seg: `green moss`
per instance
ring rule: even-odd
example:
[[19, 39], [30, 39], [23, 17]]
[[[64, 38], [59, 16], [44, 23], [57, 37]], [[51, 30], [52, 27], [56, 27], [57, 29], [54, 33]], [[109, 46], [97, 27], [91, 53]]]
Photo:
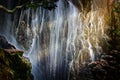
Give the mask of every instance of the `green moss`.
[[120, 51], [120, 2], [118, 1], [116, 1], [113, 6], [113, 8], [111, 14], [111, 23], [110, 21], [111, 26], [110, 24], [111, 27], [109, 35], [110, 35], [111, 39], [109, 42], [109, 48], [111, 49], [115, 49]]
[[26, 59], [21, 55], [24, 54], [20, 52], [16, 53], [8, 53], [6, 52], [2, 49], [0, 49], [0, 80], [31, 80], [33, 79], [30, 79], [31, 71], [31, 65], [28, 59]]

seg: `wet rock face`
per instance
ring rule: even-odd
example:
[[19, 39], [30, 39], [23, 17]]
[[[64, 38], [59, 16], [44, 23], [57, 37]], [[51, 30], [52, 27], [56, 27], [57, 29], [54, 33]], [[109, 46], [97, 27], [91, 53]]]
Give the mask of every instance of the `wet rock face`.
[[91, 7], [91, 1], [93, 0], [70, 0], [77, 8], [89, 11]]
[[0, 36], [0, 80], [33, 80], [33, 78], [31, 74], [31, 65], [29, 59], [26, 58], [21, 55], [23, 55], [23, 51], [15, 49], [15, 47], [7, 42], [6, 38], [4, 36]]
[[6, 38], [4, 36], [0, 35], [0, 48], [9, 49], [16, 48], [14, 46], [9, 43], [8, 42]]
[[25, 49], [29, 49], [29, 47], [32, 43], [33, 36], [33, 32], [31, 26], [28, 27], [25, 21], [21, 21], [19, 26], [16, 30], [16, 35], [17, 35], [16, 39], [18, 43], [22, 45]]
[[[102, 54], [99, 60], [93, 62], [88, 64], [89, 65], [84, 66], [80, 68], [77, 75], [73, 75], [72, 73], [72, 78], [71, 80], [120, 80], [120, 52], [116, 50], [113, 50], [111, 51], [107, 54]], [[74, 79], [73, 78], [74, 76]]]

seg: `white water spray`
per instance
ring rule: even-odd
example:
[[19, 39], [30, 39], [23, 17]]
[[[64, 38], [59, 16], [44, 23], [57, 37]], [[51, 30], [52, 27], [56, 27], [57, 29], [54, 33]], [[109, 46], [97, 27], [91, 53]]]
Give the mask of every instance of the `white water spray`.
[[[57, 6], [55, 10], [49, 11], [42, 8], [37, 8], [37, 11], [29, 9], [25, 11], [22, 12], [21, 17], [19, 21], [19, 26], [17, 30], [19, 30], [17, 32], [19, 40], [21, 40], [20, 34], [24, 39], [25, 36], [25, 42], [23, 42], [23, 46], [28, 48], [26, 52], [28, 57], [29, 57], [32, 64], [32, 72], [34, 76], [34, 80], [65, 80], [69, 79], [69, 75], [70, 71], [73, 66], [77, 66], [78, 70], [80, 66], [80, 64], [85, 64], [94, 61], [96, 56], [95, 55], [102, 53], [102, 47], [101, 43], [107, 37], [105, 33], [106, 29], [107, 30], [104, 18], [105, 14], [103, 12], [101, 15], [102, 10], [100, 9], [93, 9], [86, 14], [85, 14], [77, 8], [70, 2], [68, 1], [60, 0], [57, 2]], [[20, 29], [25, 30], [25, 34], [19, 33]], [[24, 24], [26, 24], [22, 27], [20, 27]]]

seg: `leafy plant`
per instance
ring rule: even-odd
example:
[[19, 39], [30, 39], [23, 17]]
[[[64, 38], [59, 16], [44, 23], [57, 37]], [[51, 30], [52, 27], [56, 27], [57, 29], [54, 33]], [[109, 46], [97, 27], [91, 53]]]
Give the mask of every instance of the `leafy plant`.
[[111, 49], [115, 48], [113, 49], [119, 49], [120, 51], [119, 47], [120, 49], [120, 1], [116, 1], [113, 6], [111, 14], [111, 20], [110, 25], [111, 23], [110, 27], [111, 25], [110, 33], [111, 41], [110, 42], [111, 46], [110, 49], [113, 48]]

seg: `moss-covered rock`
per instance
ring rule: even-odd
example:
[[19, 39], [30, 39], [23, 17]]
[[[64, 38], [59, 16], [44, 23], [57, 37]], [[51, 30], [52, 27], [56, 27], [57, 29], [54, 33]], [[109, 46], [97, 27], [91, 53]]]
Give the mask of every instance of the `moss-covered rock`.
[[12, 52], [12, 50], [10, 51], [7, 49], [0, 49], [0, 80], [32, 80], [31, 77], [31, 66], [29, 60], [22, 56], [23, 52], [18, 50], [19, 51], [15, 50], [17, 51], [13, 50]]
[[0, 80], [32, 80], [31, 69], [31, 65], [29, 59], [25, 58], [23, 55], [23, 51], [17, 49], [7, 41], [7, 40], [4, 36], [0, 35]]

